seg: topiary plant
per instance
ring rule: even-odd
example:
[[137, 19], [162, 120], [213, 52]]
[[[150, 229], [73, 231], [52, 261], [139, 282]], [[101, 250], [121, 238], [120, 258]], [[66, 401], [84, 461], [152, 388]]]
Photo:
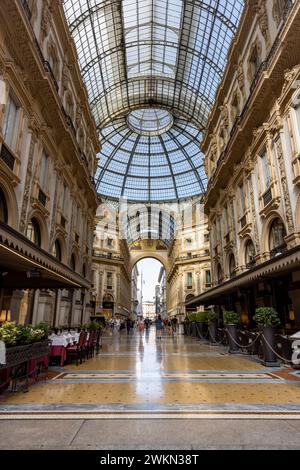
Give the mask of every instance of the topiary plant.
[[224, 314], [224, 323], [228, 325], [233, 324], [238, 324], [240, 321], [240, 315], [234, 311], [225, 311]]
[[260, 327], [279, 326], [281, 322], [278, 314], [273, 307], [260, 307], [256, 309], [256, 312], [253, 318], [254, 320], [258, 325]]
[[207, 312], [198, 312], [196, 315], [196, 321], [200, 323], [206, 323], [208, 319], [208, 315]]
[[214, 323], [218, 320], [218, 316], [216, 312], [212, 311], [207, 313], [207, 319], [208, 323]]

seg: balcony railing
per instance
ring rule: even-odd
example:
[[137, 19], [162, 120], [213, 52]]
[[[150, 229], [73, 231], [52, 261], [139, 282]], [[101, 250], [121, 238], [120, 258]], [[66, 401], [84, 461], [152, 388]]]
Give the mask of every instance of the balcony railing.
[[9, 168], [13, 171], [14, 167], [15, 159], [14, 157], [4, 143], [2, 146], [0, 156], [1, 158]]
[[270, 187], [263, 195], [263, 199], [264, 207], [265, 207], [271, 202], [273, 198], [272, 195], [272, 191]]
[[40, 189], [39, 188], [38, 198], [39, 202], [45, 207], [46, 207], [47, 197], [45, 193]]
[[111, 260], [125, 261], [123, 260], [125, 259], [117, 255], [110, 255], [103, 253], [99, 253], [93, 252], [93, 256], [99, 258]]
[[285, 252], [288, 250], [286, 243], [284, 243], [274, 248], [270, 251], [270, 257], [272, 258]]

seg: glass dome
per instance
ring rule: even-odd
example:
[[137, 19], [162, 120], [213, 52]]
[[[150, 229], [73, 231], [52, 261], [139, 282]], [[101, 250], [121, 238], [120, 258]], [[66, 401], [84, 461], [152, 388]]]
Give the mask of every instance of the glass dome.
[[[114, 121], [103, 129], [100, 134], [102, 148], [95, 178], [98, 192], [104, 196], [117, 198], [124, 197], [131, 201], [168, 201], [197, 196], [205, 192], [207, 181], [204, 166], [203, 155], [199, 150], [202, 134], [197, 128], [186, 121], [178, 118], [172, 118], [173, 124], [167, 131], [153, 135], [143, 135], [131, 129], [128, 125], [128, 115]], [[140, 115], [143, 116], [143, 109]]]
[[148, 136], [155, 135], [159, 135], [167, 131], [172, 127], [173, 123], [173, 118], [171, 114], [167, 111], [163, 109], [157, 108], [143, 108], [130, 112], [127, 118], [128, 125], [130, 129], [139, 134]]

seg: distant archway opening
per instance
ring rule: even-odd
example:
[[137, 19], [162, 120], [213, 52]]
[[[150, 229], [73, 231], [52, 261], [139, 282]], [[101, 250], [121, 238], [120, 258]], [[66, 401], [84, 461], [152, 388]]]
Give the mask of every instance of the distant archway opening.
[[131, 284], [131, 297], [132, 301], [131, 306], [131, 314], [133, 318], [142, 317], [154, 320], [158, 314], [163, 318], [167, 318], [167, 291], [166, 270], [164, 264], [155, 257], [148, 257], [146, 256], [135, 263], [132, 269]]

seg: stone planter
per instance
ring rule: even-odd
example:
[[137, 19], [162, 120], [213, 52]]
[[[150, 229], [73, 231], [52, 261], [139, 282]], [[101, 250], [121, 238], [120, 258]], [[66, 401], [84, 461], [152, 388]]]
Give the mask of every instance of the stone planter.
[[226, 325], [225, 325], [227, 337], [228, 338], [229, 352], [231, 354], [235, 354], [239, 353], [239, 348], [236, 343], [237, 341], [238, 343], [238, 334], [237, 325], [235, 324], [228, 324]]
[[217, 342], [217, 326], [216, 322], [211, 322], [213, 323], [208, 323], [208, 328], [210, 340], [213, 342]]
[[[280, 366], [280, 363], [278, 362], [276, 354], [271, 350], [275, 350], [275, 346], [276, 340], [275, 336], [276, 334], [276, 327], [270, 326], [267, 327], [263, 327], [262, 329], [262, 333], [264, 337], [261, 338], [262, 343], [263, 355], [263, 362], [265, 366], [272, 367], [276, 367]], [[272, 349], [270, 347], [271, 345]]]
[[207, 322], [197, 322], [197, 333], [198, 337], [200, 340], [204, 340], [207, 339], [208, 335], [208, 327]]
[[194, 322], [192, 322], [191, 327], [191, 334], [194, 338], [195, 337], [197, 336], [196, 323]]

